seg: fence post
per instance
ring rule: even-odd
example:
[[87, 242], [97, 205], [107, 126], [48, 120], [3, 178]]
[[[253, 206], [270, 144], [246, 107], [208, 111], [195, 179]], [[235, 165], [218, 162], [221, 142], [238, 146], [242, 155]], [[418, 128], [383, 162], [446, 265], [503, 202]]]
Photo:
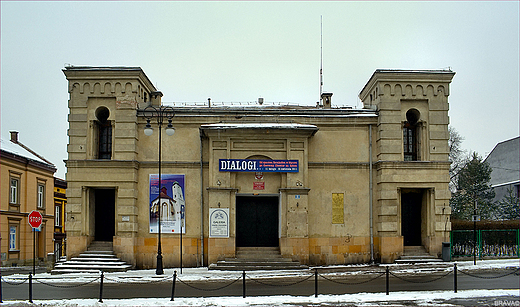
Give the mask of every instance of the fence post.
[[177, 273], [178, 272], [174, 271], [173, 280], [172, 287], [171, 300], [169, 301], [174, 301], [175, 288]]
[[454, 267], [454, 293], [457, 293], [457, 286], [458, 288], [457, 283], [458, 283], [457, 278], [457, 265], [455, 262]]
[[32, 296], [32, 275], [33, 274], [29, 273], [29, 302], [32, 303], [33, 303]]
[[385, 274], [386, 272], [386, 295], [389, 295], [389, 268], [387, 265], [386, 269]]
[[105, 272], [101, 271], [100, 287], [99, 302], [101, 303], [103, 302], [102, 298], [103, 292], [103, 287], [104, 273]]
[[519, 257], [520, 255], [520, 229], [516, 229], [516, 256]]
[[478, 234], [479, 248], [479, 260], [482, 260], [482, 252], [483, 248], [482, 231], [484, 230], [478, 230]]
[[0, 271], [0, 303], [3, 303], [2, 296], [2, 282], [1, 269]]
[[318, 297], [318, 270], [319, 269], [315, 268], [315, 275], [314, 273], [315, 277], [315, 297]]
[[243, 289], [243, 298], [247, 297], [246, 296], [246, 280], [245, 282], [246, 274], [244, 269], [242, 276], [243, 281], [242, 283], [243, 285], [242, 289], [243, 287], [242, 291]]

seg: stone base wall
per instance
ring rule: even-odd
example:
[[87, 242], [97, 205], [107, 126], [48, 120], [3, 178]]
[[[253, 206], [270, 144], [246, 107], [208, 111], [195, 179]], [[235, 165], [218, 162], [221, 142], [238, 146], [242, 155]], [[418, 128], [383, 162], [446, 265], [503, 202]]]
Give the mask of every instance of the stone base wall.
[[402, 255], [404, 250], [404, 239], [401, 235], [400, 237], [382, 237], [378, 238], [379, 245], [380, 259], [381, 263], [392, 263]]
[[235, 239], [231, 237], [229, 238], [208, 238], [207, 243], [208, 248], [208, 252], [207, 256], [208, 264], [215, 263], [220, 260], [224, 260], [226, 258], [231, 258], [235, 257], [236, 252], [235, 243]]
[[280, 241], [280, 248], [282, 256], [298, 260], [303, 264], [312, 265], [333, 265], [344, 264], [367, 263], [370, 261], [370, 237], [341, 237], [339, 238], [282, 238]]
[[79, 254], [85, 251], [90, 243], [89, 237], [85, 236], [67, 236], [66, 251], [66, 255], [68, 260], [72, 259], [71, 258], [79, 256]]
[[[157, 237], [153, 238], [136, 238], [136, 252], [135, 254], [136, 268], [141, 269], [149, 269], [156, 268], [158, 244]], [[180, 240], [178, 236], [174, 238], [161, 237], [161, 248], [164, 268], [175, 268], [180, 267]], [[188, 237], [183, 237], [182, 246], [182, 267], [196, 267], [198, 263], [198, 254], [200, 254], [200, 240]]]

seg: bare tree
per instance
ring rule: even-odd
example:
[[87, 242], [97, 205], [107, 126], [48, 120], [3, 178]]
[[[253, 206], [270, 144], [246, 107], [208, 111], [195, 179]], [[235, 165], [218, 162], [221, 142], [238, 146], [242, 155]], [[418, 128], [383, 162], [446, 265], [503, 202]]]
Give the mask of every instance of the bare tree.
[[461, 144], [464, 139], [453, 126], [448, 126], [449, 138], [448, 142], [449, 148], [449, 159], [451, 163], [449, 172], [450, 176], [450, 190], [453, 194], [456, 190], [458, 173], [462, 170], [469, 160], [469, 157], [466, 151], [462, 149]]

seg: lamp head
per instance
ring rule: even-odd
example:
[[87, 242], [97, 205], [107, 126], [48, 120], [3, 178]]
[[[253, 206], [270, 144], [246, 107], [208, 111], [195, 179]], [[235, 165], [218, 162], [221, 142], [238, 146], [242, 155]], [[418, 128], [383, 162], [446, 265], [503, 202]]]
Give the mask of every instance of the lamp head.
[[144, 129], [144, 134], [147, 136], [151, 136], [153, 133], [153, 128], [151, 127], [150, 120], [147, 120], [147, 123]]
[[172, 124], [172, 120], [171, 119], [167, 120], [169, 121], [167, 126], [166, 129], [166, 133], [168, 136], [172, 136], [175, 132], [175, 130]]

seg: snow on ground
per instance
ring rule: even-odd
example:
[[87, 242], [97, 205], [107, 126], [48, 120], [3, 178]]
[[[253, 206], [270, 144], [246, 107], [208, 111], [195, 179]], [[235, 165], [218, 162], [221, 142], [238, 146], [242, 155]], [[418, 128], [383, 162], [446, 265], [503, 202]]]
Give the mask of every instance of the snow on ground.
[[[518, 306], [519, 290], [518, 289], [488, 290], [463, 290], [456, 293], [452, 291], [417, 291], [391, 292], [388, 296], [384, 293], [364, 293], [337, 295], [301, 296], [284, 296], [236, 297], [175, 298], [172, 303], [169, 298], [150, 298], [118, 300], [106, 299], [101, 303], [96, 299], [50, 300], [34, 300], [34, 305], [39, 306], [262, 306], [343, 305], [373, 306], [388, 305], [408, 305], [451, 306], [444, 301], [452, 299], [472, 299], [476, 297], [496, 298], [501, 297], [506, 299], [502, 303], [494, 306], [507, 305], [514, 301], [513, 306]], [[320, 275], [352, 275], [381, 272], [388, 266], [393, 273], [418, 274], [434, 271], [440, 272], [453, 270], [453, 263], [457, 263], [458, 270], [470, 271], [479, 270], [512, 269], [520, 266], [520, 259], [505, 259], [503, 260], [489, 260], [477, 261], [477, 266], [471, 261], [460, 261], [449, 263], [430, 263], [418, 265], [409, 265], [395, 264], [375, 266], [365, 265], [351, 265], [318, 267]], [[178, 278], [185, 282], [235, 280], [242, 277], [242, 272], [209, 270], [205, 268], [184, 268], [180, 274], [180, 268], [164, 270], [164, 275], [159, 276], [155, 275], [155, 270], [133, 270], [117, 273], [104, 273], [104, 283], [160, 281], [171, 282], [175, 270]], [[99, 273], [73, 273], [61, 275], [52, 275], [48, 273], [37, 273], [34, 278], [44, 280], [49, 283], [84, 283], [100, 277]], [[247, 271], [247, 276], [254, 279], [305, 278], [314, 272], [310, 270], [263, 271]], [[2, 277], [3, 281], [19, 282], [27, 278], [27, 274], [14, 274]], [[34, 306], [26, 301], [4, 301], [3, 306]]]
[[[434, 272], [448, 272], [453, 270], [453, 264], [457, 263], [458, 270], [470, 271], [476, 270], [511, 269], [520, 267], [520, 259], [501, 259], [499, 260], [486, 260], [478, 261], [475, 266], [472, 261], [440, 262], [435, 262], [412, 265], [401, 264], [365, 265], [344, 265], [316, 267], [319, 271], [319, 275], [330, 275], [331, 277], [335, 275], [360, 275], [370, 273], [383, 273], [387, 265], [392, 273], [401, 274], [417, 274]], [[183, 268], [181, 273], [180, 268], [171, 269], [164, 269], [164, 275], [156, 276], [155, 269], [145, 270], [130, 270], [126, 272], [108, 272], [104, 273], [105, 278], [104, 283], [119, 282], [135, 282], [158, 281], [163, 279], [170, 280], [176, 270], [178, 278], [186, 282], [211, 281], [234, 280], [242, 276], [242, 272], [236, 271], [227, 271], [209, 270], [205, 267], [200, 268]], [[314, 268], [307, 270], [247, 271], [247, 276], [255, 279], [304, 278], [314, 273]], [[100, 276], [100, 273], [72, 273], [60, 275], [52, 275], [48, 273], [38, 273], [33, 277], [55, 283], [84, 283]], [[16, 274], [1, 277], [5, 280], [18, 281], [28, 278], [28, 273]]]
[[146, 298], [124, 299], [106, 299], [101, 302], [96, 299], [35, 300], [32, 305], [26, 301], [4, 301], [3, 306], [283, 306], [301, 306], [305, 305], [322, 306], [379, 306], [383, 305], [392, 306], [400, 305], [413, 306], [454, 306], [444, 301], [453, 299], [468, 300], [489, 297], [499, 298], [494, 305], [499, 306], [518, 306], [518, 289], [513, 290], [466, 290], [455, 293], [448, 291], [425, 291], [403, 292], [391, 292], [388, 296], [384, 293], [364, 293], [337, 295], [301, 296], [282, 296], [238, 297], [214, 297], [188, 298], [176, 297], [173, 302], [168, 298]]

